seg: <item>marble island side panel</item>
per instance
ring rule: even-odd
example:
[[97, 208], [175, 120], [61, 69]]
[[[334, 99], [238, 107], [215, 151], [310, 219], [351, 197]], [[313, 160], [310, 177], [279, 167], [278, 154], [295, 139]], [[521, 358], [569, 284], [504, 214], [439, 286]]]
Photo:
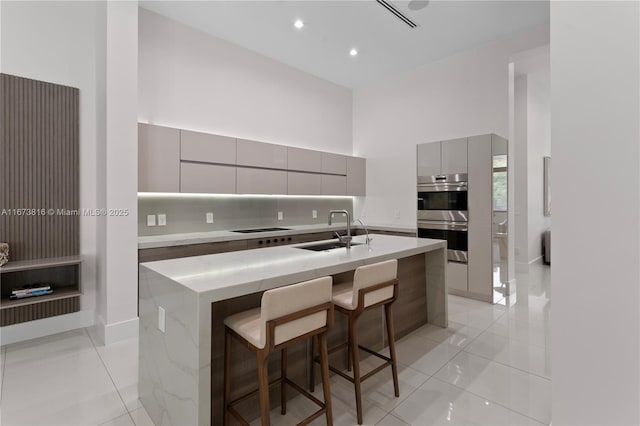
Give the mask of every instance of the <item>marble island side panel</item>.
[[[198, 297], [196, 293], [168, 278], [145, 267], [139, 267], [139, 397], [155, 425], [202, 425], [202, 419], [198, 417], [201, 372]], [[165, 332], [159, 329], [159, 307], [165, 309]]]

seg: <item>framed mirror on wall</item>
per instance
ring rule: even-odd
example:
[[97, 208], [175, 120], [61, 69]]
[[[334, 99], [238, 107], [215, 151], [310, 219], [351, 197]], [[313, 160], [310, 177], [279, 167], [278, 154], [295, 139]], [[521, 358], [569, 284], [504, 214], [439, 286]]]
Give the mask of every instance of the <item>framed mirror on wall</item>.
[[551, 216], [551, 195], [550, 178], [551, 156], [545, 156], [544, 159], [544, 184], [543, 182], [544, 188], [544, 199], [543, 203], [544, 211], [544, 216]]

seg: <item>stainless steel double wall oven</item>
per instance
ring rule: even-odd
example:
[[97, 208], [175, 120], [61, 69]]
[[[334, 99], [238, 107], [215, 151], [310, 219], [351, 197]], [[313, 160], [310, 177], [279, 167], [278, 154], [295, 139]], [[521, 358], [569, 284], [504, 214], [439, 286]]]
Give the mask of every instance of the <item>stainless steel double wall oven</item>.
[[461, 174], [426, 176], [419, 176], [417, 188], [417, 204], [418, 236], [422, 238], [430, 238], [447, 240], [448, 246], [448, 260], [454, 262], [467, 263], [468, 257], [468, 207], [467, 174]]

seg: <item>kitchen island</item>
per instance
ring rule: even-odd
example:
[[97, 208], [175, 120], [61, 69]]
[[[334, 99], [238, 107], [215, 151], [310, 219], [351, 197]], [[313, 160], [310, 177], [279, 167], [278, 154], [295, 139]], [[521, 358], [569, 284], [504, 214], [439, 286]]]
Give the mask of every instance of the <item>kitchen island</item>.
[[[155, 424], [203, 425], [220, 423], [222, 408], [221, 398], [222, 388], [223, 320], [228, 315], [259, 306], [262, 292], [269, 289], [329, 275], [334, 276], [334, 284], [350, 279], [352, 272], [359, 266], [398, 258], [399, 297], [395, 305], [396, 336], [400, 337], [427, 322], [442, 327], [447, 327], [446, 246], [445, 241], [373, 234], [371, 246], [364, 245], [364, 236], [354, 237], [354, 246], [349, 250], [343, 248], [318, 252], [300, 249], [311, 244], [301, 244], [142, 263], [139, 272], [139, 315], [140, 319], [139, 358], [139, 397]], [[234, 362], [233, 380], [235, 389], [240, 390], [255, 387], [255, 362], [247, 351], [234, 348], [232, 355]], [[367, 326], [362, 338], [363, 343], [380, 348], [384, 345], [381, 314], [373, 309], [362, 321]], [[289, 369], [291, 377], [304, 379], [308, 373], [307, 346], [303, 343], [289, 353], [290, 359], [300, 360]], [[330, 340], [335, 342], [343, 338], [344, 322], [336, 321]]]

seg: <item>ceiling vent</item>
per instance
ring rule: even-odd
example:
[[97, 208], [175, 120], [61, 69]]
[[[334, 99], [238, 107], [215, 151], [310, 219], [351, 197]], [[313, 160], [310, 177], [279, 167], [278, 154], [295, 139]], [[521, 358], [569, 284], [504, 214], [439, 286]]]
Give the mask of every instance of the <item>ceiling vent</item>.
[[386, 9], [411, 28], [419, 26], [410, 19], [389, 2], [385, 0], [376, 0], [377, 3], [381, 5]]

